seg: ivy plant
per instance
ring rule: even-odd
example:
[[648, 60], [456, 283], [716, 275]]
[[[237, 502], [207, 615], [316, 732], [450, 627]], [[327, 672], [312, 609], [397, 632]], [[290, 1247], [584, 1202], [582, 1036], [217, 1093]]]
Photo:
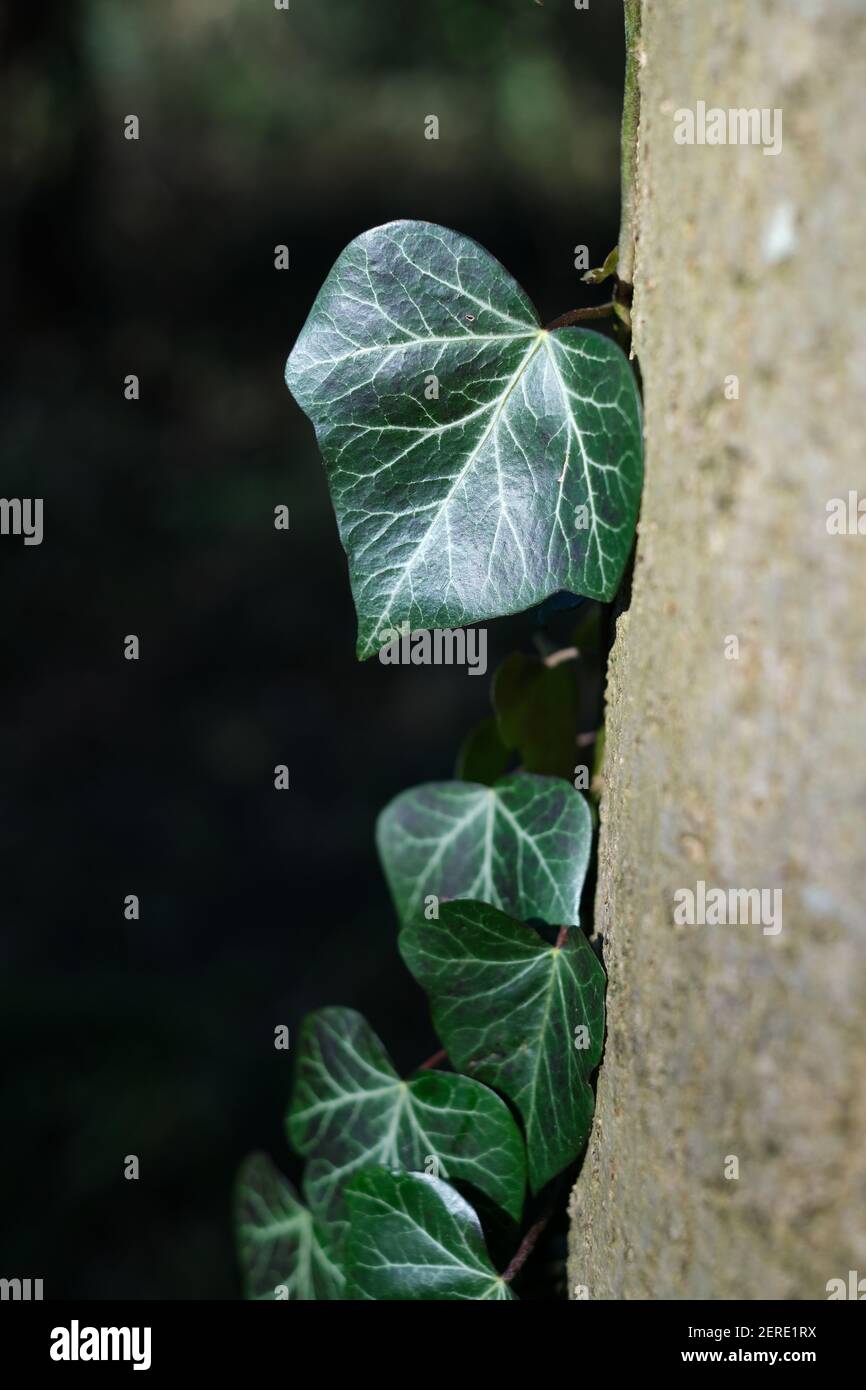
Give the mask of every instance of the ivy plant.
[[344, 1214], [346, 1182], [359, 1170], [376, 1165], [422, 1170], [427, 1155], [436, 1155], [441, 1176], [459, 1178], [485, 1193], [516, 1220], [521, 1216], [525, 1184], [525, 1157], [522, 1137], [510, 1109], [494, 1091], [467, 1076], [427, 1069], [402, 1081], [381, 1043], [363, 1017], [351, 1009], [329, 1008], [307, 1016], [299, 1040], [295, 1090], [287, 1119], [288, 1135], [297, 1152], [310, 1158], [304, 1186], [313, 1212], [331, 1220]]
[[486, 1249], [481, 1225], [474, 1210], [452, 1187], [428, 1175], [370, 1168], [353, 1179], [346, 1194], [352, 1218], [346, 1258], [354, 1298], [368, 1300], [513, 1300], [508, 1281], [497, 1273]]
[[342, 252], [320, 291], [286, 366], [287, 385], [315, 426], [349, 570], [358, 617], [358, 656], [367, 659], [390, 641], [394, 629], [453, 628], [520, 611], [563, 589], [607, 601], [616, 593], [630, 551], [641, 492], [642, 460], [639, 398], [629, 363], [614, 341], [578, 326], [544, 328], [530, 299], [498, 262], [469, 238], [430, 223], [399, 221], [365, 232]]
[[[251, 1298], [317, 1300], [507, 1300], [546, 1216], [538, 1216], [557, 1179], [573, 1174], [589, 1134], [604, 1033], [604, 974], [579, 917], [592, 852], [593, 816], [576, 777], [581, 650], [599, 623], [582, 618], [575, 646], [509, 656], [493, 677], [492, 713], [461, 748], [455, 780], [428, 783], [399, 794], [378, 817], [376, 843], [395, 908], [402, 958], [427, 995], [441, 1051], [403, 1078], [368, 1022], [352, 1008], [322, 1008], [302, 1021], [286, 1124], [289, 1143], [306, 1162], [301, 1194], [259, 1153], [244, 1162], [235, 1187], [238, 1246], [246, 1293]], [[391, 641], [395, 632], [467, 625], [532, 608], [543, 615], [614, 598], [631, 551], [642, 484], [641, 410], [636, 382], [626, 354], [612, 337], [578, 326], [579, 310], [544, 328], [528, 296], [493, 257], [469, 238], [430, 223], [401, 221], [365, 232], [344, 249], [323, 285], [287, 362], [287, 385], [314, 425], [348, 562], [358, 621], [357, 656], [365, 660]], [[510, 1239], [515, 1250], [503, 1269], [499, 1253]], [[612, 274], [612, 255], [594, 278]]]
[[591, 818], [586, 802], [561, 780], [517, 772], [499, 780], [491, 787], [460, 781], [430, 783], [401, 794], [381, 813], [376, 831], [379, 852], [400, 921], [409, 924], [439, 899], [476, 898], [521, 918], [536, 917], [555, 924], [576, 922], [591, 846]]
[[459, 901], [443, 904], [437, 922], [415, 922], [401, 933], [400, 947], [405, 963], [430, 996], [433, 1023], [454, 1067], [489, 1082], [514, 1103], [524, 1123], [531, 1187], [537, 1191], [569, 1164], [586, 1141], [593, 1109], [593, 1095], [588, 1080], [600, 1060], [604, 1024], [602, 967], [580, 929], [562, 929], [552, 947], [532, 929], [483, 902]]

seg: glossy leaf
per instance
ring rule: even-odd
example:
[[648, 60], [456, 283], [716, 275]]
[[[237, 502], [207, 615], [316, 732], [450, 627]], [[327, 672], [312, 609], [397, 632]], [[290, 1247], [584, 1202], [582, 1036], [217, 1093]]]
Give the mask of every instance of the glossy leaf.
[[396, 1300], [512, 1300], [515, 1296], [495, 1271], [487, 1252], [481, 1227], [475, 1212], [455, 1190], [442, 1181], [420, 1174], [388, 1171], [384, 1168], [374, 1168], [357, 1175], [346, 1190], [350, 1217], [350, 1233], [347, 1251], [350, 1298], [381, 1301]]
[[433, 1070], [418, 1071], [407, 1082], [400, 1079], [378, 1037], [358, 1012], [345, 1008], [325, 1008], [307, 1016], [300, 1031], [296, 1081], [288, 1117], [288, 1132], [294, 1148], [310, 1158], [303, 1188], [314, 1212], [333, 1219], [344, 1214], [342, 1187], [356, 1172], [373, 1164], [426, 1171], [433, 1159], [438, 1177], [472, 1183], [518, 1221], [521, 1213], [526, 1179], [524, 1140], [508, 1106], [491, 1090], [471, 1078]]
[[556, 925], [576, 923], [591, 844], [591, 815], [579, 791], [559, 780], [515, 772], [489, 787], [461, 782], [430, 782], [401, 794], [384, 809], [377, 824], [377, 845], [400, 919], [405, 924], [424, 911], [426, 898], [450, 899], [467, 898], [488, 902], [522, 919], [535, 918]]
[[490, 254], [469, 238], [427, 222], [398, 221], [367, 231], [345, 247], [325, 281], [286, 364], [286, 384], [315, 426], [349, 569], [358, 618], [358, 655], [365, 659], [381, 648], [404, 621], [412, 629], [457, 627], [530, 607], [561, 588], [609, 601], [615, 594], [632, 542], [643, 476], [639, 397], [628, 360], [612, 340], [578, 327], [544, 330], [528, 296]]
[[453, 1065], [499, 1089], [515, 1103], [525, 1123], [531, 1188], [537, 1190], [578, 1156], [588, 1136], [594, 1107], [590, 1076], [600, 1061], [604, 1031], [604, 971], [579, 927], [572, 927], [563, 946], [549, 946], [537, 932], [484, 903], [456, 902], [444, 905], [438, 921], [413, 923], [400, 934], [400, 950], [409, 969], [429, 995], [434, 1025]]
[[345, 1277], [339, 1253], [344, 1227], [330, 1228], [315, 1218], [299, 1200], [295, 1190], [264, 1154], [253, 1154], [244, 1161], [238, 1175], [235, 1198], [239, 1258], [246, 1298], [258, 1300], [287, 1298], [300, 1301], [340, 1300], [344, 1294]]

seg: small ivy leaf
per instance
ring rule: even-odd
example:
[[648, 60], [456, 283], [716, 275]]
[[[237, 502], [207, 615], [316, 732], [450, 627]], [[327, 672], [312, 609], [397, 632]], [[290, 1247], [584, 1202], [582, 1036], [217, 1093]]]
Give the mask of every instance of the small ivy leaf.
[[358, 1174], [347, 1187], [346, 1198], [350, 1214], [350, 1233], [347, 1251], [350, 1297], [362, 1300], [514, 1300], [515, 1296], [494, 1269], [487, 1252], [480, 1222], [472, 1207], [448, 1184], [420, 1173], [391, 1172], [379, 1166]]
[[531, 1188], [535, 1192], [578, 1156], [588, 1137], [595, 1102], [589, 1079], [600, 1061], [604, 1031], [604, 971], [580, 928], [571, 928], [562, 947], [547, 945], [536, 932], [485, 903], [456, 902], [443, 905], [438, 921], [413, 923], [400, 934], [400, 950], [408, 968], [429, 995], [433, 1023], [453, 1065], [488, 1082], [514, 1101], [525, 1123]]
[[413, 630], [462, 626], [531, 607], [561, 588], [607, 601], [615, 594], [631, 547], [642, 487], [641, 411], [634, 377], [624, 353], [611, 339], [581, 328], [544, 329], [527, 295], [491, 255], [469, 238], [427, 222], [397, 221], [368, 231], [349, 244], [330, 271], [286, 364], [286, 384], [315, 427], [349, 568], [358, 619], [358, 656], [365, 660], [389, 642], [404, 622]]
[[427, 909], [428, 900], [443, 901], [462, 897], [483, 900], [522, 919], [534, 918], [556, 925], [576, 923], [591, 846], [592, 824], [589, 809], [579, 792], [559, 779], [514, 772], [489, 787], [471, 783], [435, 781], [399, 794], [382, 812], [377, 823], [377, 846], [398, 914], [405, 925]]
[[296, 1080], [287, 1122], [291, 1144], [310, 1159], [303, 1186], [313, 1212], [331, 1220], [344, 1215], [343, 1188], [350, 1177], [373, 1164], [432, 1172], [439, 1177], [471, 1183], [519, 1221], [527, 1179], [523, 1138], [507, 1105], [491, 1089], [467, 1077], [430, 1070], [419, 1071], [407, 1081], [401, 1080], [379, 1039], [361, 1015], [352, 1009], [331, 1007], [306, 1016], [300, 1031]]
[[518, 750], [521, 764], [526, 772], [550, 775], [572, 780], [574, 773], [579, 706], [575, 666], [573, 660], [550, 666], [538, 658], [514, 652], [498, 667], [493, 680], [492, 697], [501, 739], [507, 746]]
[[330, 1228], [315, 1218], [299, 1200], [293, 1187], [279, 1172], [264, 1153], [249, 1155], [240, 1167], [236, 1184], [235, 1202], [238, 1251], [246, 1297], [255, 1300], [278, 1300], [282, 1297], [300, 1301], [341, 1300], [344, 1296], [345, 1277], [340, 1252], [345, 1233], [345, 1225]]
[[512, 750], [503, 743], [495, 717], [480, 722], [467, 736], [460, 748], [456, 764], [455, 775], [459, 780], [478, 783], [489, 786], [496, 782], [506, 771]]
[[616, 272], [618, 264], [618, 247], [614, 247], [612, 251], [608, 254], [602, 266], [588, 270], [581, 277], [583, 282], [593, 285], [602, 283]]

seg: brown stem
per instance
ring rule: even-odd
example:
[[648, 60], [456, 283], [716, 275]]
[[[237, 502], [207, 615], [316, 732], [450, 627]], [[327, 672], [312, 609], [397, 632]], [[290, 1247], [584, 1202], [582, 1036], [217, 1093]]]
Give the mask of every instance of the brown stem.
[[520, 1271], [532, 1252], [539, 1238], [548, 1224], [554, 1212], [554, 1208], [552, 1205], [537, 1222], [528, 1230], [516, 1252], [502, 1276], [503, 1282], [510, 1283]]
[[565, 662], [577, 659], [579, 655], [578, 649], [574, 646], [559, 649], [550, 653], [543, 658], [544, 664], [547, 668], [552, 669]]
[[555, 945], [556, 949], [561, 949], [565, 944], [567, 939], [569, 927], [566, 925], [560, 927], [558, 933]]
[[546, 326], [547, 331], [566, 326], [582, 321], [609, 317], [616, 312], [614, 301], [610, 301], [600, 305], [581, 308], [567, 312]]
[[447, 1059], [447, 1052], [443, 1049], [439, 1049], [418, 1067], [418, 1070], [424, 1070], [433, 1068], [443, 1061]]

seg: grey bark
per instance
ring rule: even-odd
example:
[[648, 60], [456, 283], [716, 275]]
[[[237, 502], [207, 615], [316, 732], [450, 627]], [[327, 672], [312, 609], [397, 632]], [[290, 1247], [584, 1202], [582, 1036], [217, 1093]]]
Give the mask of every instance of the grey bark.
[[[866, 911], [866, 536], [828, 534], [826, 504], [856, 489], [866, 498], [864, 448], [866, 280], [860, 219], [866, 196], [860, 132], [866, 127], [866, 12], [860, 0], [644, 0], [633, 340], [644, 382], [647, 467], [632, 602], [619, 625], [608, 678], [607, 743], [596, 914], [608, 976], [608, 1036], [589, 1151], [571, 1200], [570, 1294], [598, 1299], [825, 1299], [827, 1280], [866, 1270]], [[673, 140], [674, 112], [701, 100], [709, 106], [782, 108], [783, 152], [772, 158], [753, 146], [680, 146]], [[723, 888], [781, 888], [783, 930], [774, 937], [755, 924], [674, 926], [674, 892], [702, 881]], [[725, 399], [725, 381], [739, 378], [739, 399]], [[736, 636], [740, 657], [728, 660], [725, 639]]]

